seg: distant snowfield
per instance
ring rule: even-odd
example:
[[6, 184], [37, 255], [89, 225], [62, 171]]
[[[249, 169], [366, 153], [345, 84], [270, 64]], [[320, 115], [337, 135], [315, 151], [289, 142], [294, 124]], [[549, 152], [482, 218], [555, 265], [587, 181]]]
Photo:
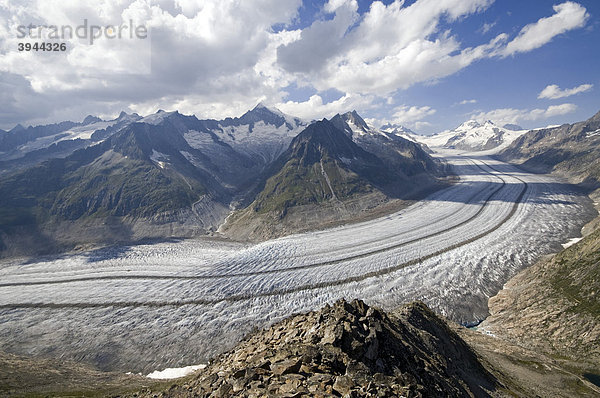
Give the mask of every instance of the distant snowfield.
[[63, 141], [80, 139], [81, 140], [90, 140], [93, 134], [97, 131], [109, 128], [124, 120], [131, 122], [136, 120], [133, 115], [126, 115], [124, 119], [119, 118], [107, 121], [99, 121], [81, 126], [76, 126], [72, 128], [52, 135], [40, 137], [19, 146], [17, 153], [10, 158], [20, 157], [29, 152], [50, 147], [53, 144], [57, 144]]
[[443, 152], [461, 178], [460, 183], [438, 192], [402, 211], [371, 221], [277, 239], [254, 245], [205, 239], [105, 249], [82, 254], [37, 259], [26, 262], [11, 260], [0, 263], [0, 350], [29, 355], [45, 355], [87, 361], [105, 369], [148, 373], [153, 370], [206, 362], [213, 356], [231, 347], [255, 327], [262, 327], [297, 312], [312, 310], [342, 297], [357, 298], [388, 309], [410, 300], [422, 300], [438, 312], [460, 322], [480, 320], [487, 316], [487, 299], [498, 291], [508, 279], [543, 255], [559, 250], [567, 237], [577, 235], [581, 227], [594, 213], [591, 201], [567, 185], [545, 176], [526, 173], [510, 165], [476, 154], [462, 154], [450, 150]]
[[472, 150], [480, 150], [484, 149], [490, 140], [496, 143], [493, 152], [497, 152], [509, 146], [515, 140], [529, 130], [522, 130], [516, 131], [501, 127], [496, 125], [490, 121], [481, 124], [474, 120], [470, 120], [451, 130], [447, 130], [431, 136], [413, 136], [416, 140], [430, 147], [444, 147], [469, 148]]

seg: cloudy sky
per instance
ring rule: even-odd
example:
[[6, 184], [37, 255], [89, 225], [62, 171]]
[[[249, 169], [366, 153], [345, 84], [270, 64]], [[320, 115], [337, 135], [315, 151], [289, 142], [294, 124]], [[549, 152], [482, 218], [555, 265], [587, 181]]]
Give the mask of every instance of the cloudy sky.
[[[399, 123], [425, 134], [443, 131], [471, 118], [518, 124], [527, 128], [584, 120], [600, 110], [600, 50], [600, 1], [594, 0], [416, 0], [394, 1], [328, 0], [0, 0], [0, 128], [9, 129], [19, 122], [25, 125], [83, 119], [88, 113], [111, 119], [121, 111], [149, 114], [159, 109], [174, 110], [204, 118], [237, 117], [261, 101], [294, 115], [311, 120], [355, 109], [375, 126], [386, 122]], [[91, 45], [89, 38], [47, 38], [51, 27], [80, 26], [86, 21], [89, 26], [142, 26], [148, 29], [148, 36], [111, 39], [102, 34]], [[19, 44], [45, 41], [36, 37], [20, 37], [19, 26], [49, 26], [32, 32], [50, 41], [67, 43], [66, 52], [18, 51]]]

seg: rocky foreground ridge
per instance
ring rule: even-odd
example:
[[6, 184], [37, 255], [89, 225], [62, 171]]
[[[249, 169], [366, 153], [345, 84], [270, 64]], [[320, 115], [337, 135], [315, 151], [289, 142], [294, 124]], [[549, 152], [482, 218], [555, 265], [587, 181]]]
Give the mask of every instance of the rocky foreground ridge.
[[597, 397], [600, 389], [591, 383], [582, 372], [593, 371], [547, 355], [537, 347], [532, 350], [504, 339], [480, 333], [440, 319], [422, 303], [407, 304], [387, 313], [357, 300], [350, 302], [341, 300], [318, 311], [292, 316], [266, 329], [251, 334], [230, 351], [215, 358], [204, 370], [177, 380], [151, 380], [142, 376], [100, 372], [82, 364], [45, 359], [20, 357], [0, 353], [0, 395], [10, 397], [33, 396], [68, 396], [172, 398], [177, 397], [498, 397], [550, 397], [554, 398]]
[[408, 304], [389, 314], [357, 300], [350, 302], [341, 300], [318, 311], [293, 316], [247, 338], [231, 351], [220, 356], [195, 377], [173, 385], [163, 392], [144, 390], [131, 395], [140, 397], [223, 397], [227, 396], [254, 397], [346, 396], [351, 397], [375, 396], [418, 397], [448, 397], [489, 396], [489, 392], [494, 391], [497, 383], [492, 375], [486, 371], [467, 344], [426, 306], [419, 302]]

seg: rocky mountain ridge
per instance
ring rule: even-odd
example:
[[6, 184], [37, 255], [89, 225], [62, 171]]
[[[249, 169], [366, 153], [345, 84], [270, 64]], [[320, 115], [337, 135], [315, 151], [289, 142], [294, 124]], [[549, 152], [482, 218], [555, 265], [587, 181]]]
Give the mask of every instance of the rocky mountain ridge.
[[497, 155], [500, 159], [518, 164], [527, 169], [544, 173], [553, 172], [570, 179], [571, 182], [581, 184], [591, 190], [597, 189], [600, 185], [600, 111], [588, 120], [572, 124], [566, 124], [556, 127], [533, 130], [515, 140], [512, 144]]
[[[232, 396], [247, 397], [354, 396], [459, 397], [486, 396], [497, 388], [497, 381], [479, 362], [476, 355], [462, 339], [422, 303], [413, 303], [402, 307], [390, 315], [359, 300], [349, 302], [341, 300], [318, 311], [293, 316], [247, 338], [231, 351], [220, 356], [196, 376], [161, 393], [161, 397], [217, 397]], [[153, 396], [158, 392], [145, 390], [135, 394], [142, 397]]]
[[419, 144], [370, 128], [356, 112], [349, 112], [343, 115], [336, 115], [330, 120], [325, 119], [311, 124], [293, 139], [288, 149], [266, 170], [254, 200], [244, 209], [234, 213], [220, 229], [225, 234], [243, 239], [260, 240], [347, 221], [358, 220], [380, 211], [388, 211], [403, 205], [443, 185], [443, 177], [449, 173], [442, 164], [426, 153]]
[[[188, 376], [174, 380], [150, 380], [142, 376], [100, 372], [88, 366], [70, 362], [20, 357], [0, 353], [0, 392], [7, 396], [85, 396], [169, 398], [182, 397], [364, 397], [533, 397], [595, 397], [600, 390], [580, 376], [564, 368], [565, 363], [502, 339], [464, 328], [438, 317], [421, 302], [413, 302], [387, 312], [358, 300], [348, 301], [342, 299], [315, 311], [293, 315], [263, 330], [257, 330], [249, 335], [234, 348], [212, 359], [208, 366]], [[203, 344], [200, 340], [189, 344]]]
[[[89, 115], [82, 123], [66, 122], [54, 125], [24, 128], [17, 126], [1, 138], [0, 147], [12, 148], [13, 153], [3, 152], [0, 157], [6, 156], [4, 173], [0, 174], [0, 191], [5, 199], [0, 206], [0, 253], [5, 256], [58, 251], [82, 245], [133, 242], [149, 238], [156, 239], [213, 234], [224, 221], [231, 209], [253, 202], [268, 178], [288, 162], [277, 160], [283, 155], [297, 157], [292, 141], [307, 126], [303, 121], [260, 104], [240, 117], [221, 120], [203, 120], [176, 112], [160, 111], [144, 117], [123, 113], [110, 122]], [[437, 172], [437, 164], [415, 144], [397, 137], [394, 153], [385, 155], [385, 146], [364, 149], [340, 132], [341, 147], [352, 150], [334, 156], [318, 150], [310, 161], [319, 166], [288, 187], [284, 196], [294, 190], [303, 192], [276, 211], [285, 211], [289, 204], [322, 203], [332, 198], [339, 199], [361, 193], [372, 193], [371, 185], [391, 187], [390, 181], [402, 182], [396, 189], [409, 190], [416, 184], [407, 177], [421, 173], [426, 180]], [[357, 198], [358, 207], [375, 207], [385, 200], [384, 194]], [[379, 151], [381, 159], [392, 159], [394, 170], [388, 170], [380, 158], [367, 150]], [[322, 148], [335, 143], [331, 141], [314, 143]], [[266, 193], [258, 198], [259, 202], [274, 196]], [[269, 204], [257, 204], [255, 208], [270, 208]], [[345, 209], [342, 219], [355, 210]], [[402, 150], [399, 141], [406, 141]], [[355, 177], [363, 173], [358, 183]], [[311, 172], [315, 179], [307, 178]]]

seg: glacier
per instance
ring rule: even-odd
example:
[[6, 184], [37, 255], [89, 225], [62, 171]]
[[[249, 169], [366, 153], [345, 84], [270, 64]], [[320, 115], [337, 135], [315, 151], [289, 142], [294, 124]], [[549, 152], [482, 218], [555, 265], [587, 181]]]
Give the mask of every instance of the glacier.
[[231, 347], [249, 332], [268, 325], [294, 313], [312, 310], [342, 297], [364, 299], [367, 303], [389, 309], [411, 300], [422, 300], [443, 316], [467, 324], [484, 319], [488, 315], [487, 302], [515, 274], [544, 255], [560, 250], [566, 237], [578, 235], [583, 224], [595, 215], [591, 200], [573, 186], [546, 175], [531, 174], [482, 154], [440, 149], [440, 153], [452, 164], [461, 181], [395, 213], [369, 221], [283, 237], [257, 244], [235, 242], [217, 238], [196, 239], [109, 248], [52, 257], [3, 260], [0, 265], [0, 332], [3, 336], [0, 349], [17, 354], [51, 356], [89, 362], [105, 370], [143, 372], [207, 362], [211, 357]]

